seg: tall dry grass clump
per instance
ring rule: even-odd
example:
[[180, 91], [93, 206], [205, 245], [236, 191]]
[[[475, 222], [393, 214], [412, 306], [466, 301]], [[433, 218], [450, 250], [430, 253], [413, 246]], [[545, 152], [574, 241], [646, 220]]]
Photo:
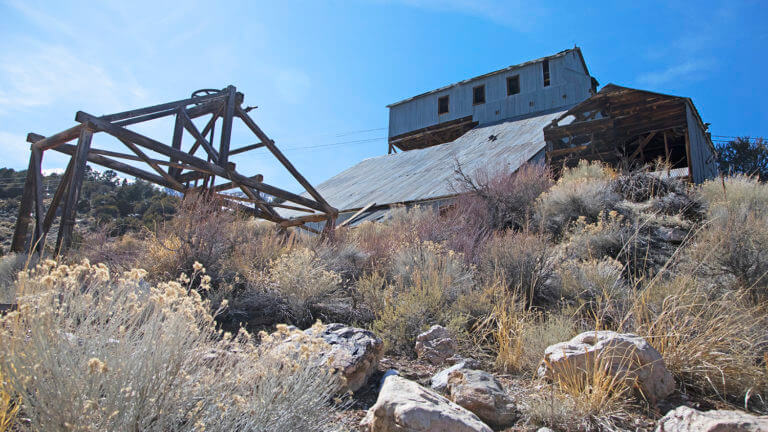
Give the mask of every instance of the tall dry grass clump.
[[[85, 263], [69, 266], [48, 261], [22, 277], [18, 283], [18, 310], [2, 318], [0, 338], [5, 349], [0, 355], [0, 368], [4, 371], [10, 390], [21, 397], [23, 411], [30, 430], [144, 430], [148, 431], [237, 430], [334, 430], [330, 402], [338, 383], [330, 371], [302, 359], [259, 349], [249, 342], [250, 336], [243, 331], [234, 337], [217, 331], [207, 304], [188, 283], [200, 274], [185, 279], [186, 285], [173, 281], [152, 286], [143, 281], [144, 271], [135, 270], [113, 279], [105, 266]], [[194, 264], [195, 271], [202, 272], [202, 265]]]
[[732, 292], [716, 297], [698, 287], [699, 282], [687, 275], [680, 275], [670, 280], [659, 282], [660, 286], [651, 286], [638, 293], [633, 302], [625, 325], [626, 329], [645, 337], [651, 345], [661, 353], [667, 367], [675, 376], [681, 387], [689, 392], [718, 400], [731, 402], [746, 408], [764, 409], [768, 394], [768, 372], [765, 355], [768, 336], [765, 331], [768, 326], [768, 316], [764, 305], [753, 305], [745, 292]]
[[6, 381], [1, 369], [0, 370], [0, 432], [5, 432], [11, 430], [15, 423], [19, 410], [21, 401], [14, 393]]

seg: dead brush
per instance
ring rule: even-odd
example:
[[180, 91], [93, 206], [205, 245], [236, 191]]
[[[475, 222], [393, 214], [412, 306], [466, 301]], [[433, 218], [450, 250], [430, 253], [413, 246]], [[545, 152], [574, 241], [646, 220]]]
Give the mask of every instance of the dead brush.
[[677, 287], [667, 287], [668, 293], [660, 304], [652, 304], [648, 297], [649, 289], [637, 295], [632, 304], [628, 318], [634, 332], [645, 337], [651, 345], [661, 353], [666, 365], [684, 390], [704, 397], [739, 405], [746, 409], [764, 411], [766, 398], [768, 394], [768, 375], [765, 363], [765, 346], [768, 341], [764, 330], [768, 324], [765, 307], [752, 305], [745, 293], [732, 292], [715, 299], [695, 287], [697, 283], [686, 276], [670, 282]]
[[0, 432], [5, 432], [11, 430], [15, 423], [20, 407], [21, 399], [15, 395], [6, 382], [1, 369], [0, 371]]

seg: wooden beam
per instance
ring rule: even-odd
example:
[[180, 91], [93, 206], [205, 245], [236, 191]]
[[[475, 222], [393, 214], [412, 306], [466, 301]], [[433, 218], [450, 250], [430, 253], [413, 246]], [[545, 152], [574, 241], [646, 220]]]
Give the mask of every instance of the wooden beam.
[[43, 235], [46, 237], [54, 221], [56, 212], [63, 197], [66, 192], [69, 183], [71, 179], [73, 169], [74, 159], [70, 157], [70, 160], [58, 186], [46, 213], [43, 225]]
[[280, 223], [281, 226], [286, 227], [296, 226], [308, 222], [319, 222], [324, 221], [328, 219], [328, 215], [324, 214], [317, 214], [313, 215], [301, 216], [294, 218], [288, 219]]
[[258, 143], [246, 146], [233, 150], [232, 149], [229, 153], [230, 156], [237, 154], [243, 153], [252, 150], [257, 149], [263, 147], [265, 147], [265, 144], [260, 142], [261, 143]]
[[637, 149], [630, 155], [630, 159], [634, 159], [638, 155], [642, 153], [642, 152], [645, 147], [656, 134], [658, 132], [650, 132], [646, 137], [641, 140]]
[[237, 103], [236, 98], [236, 88], [230, 85], [224, 90], [227, 92], [228, 96], [225, 103], [220, 141], [218, 164], [224, 167], [228, 161], [233, 122], [233, 120]]
[[186, 130], [196, 139], [196, 142], [203, 146], [205, 150], [214, 162], [214, 163], [218, 163], [219, 159], [219, 154], [204, 137], [192, 122], [183, 108], [179, 108], [179, 115], [182, 119], [183, 125]]
[[192, 104], [196, 104], [207, 101], [225, 98], [228, 94], [223, 91], [217, 93], [180, 100], [148, 107], [121, 112], [100, 117], [100, 119], [109, 122], [142, 116], [148, 114], [155, 113], [172, 109], [177, 109]]
[[[184, 126], [184, 120], [179, 111], [176, 111], [176, 114], [172, 139], [171, 146], [173, 148], [180, 151], [182, 146], [182, 142]], [[174, 167], [169, 167], [168, 172], [171, 176], [176, 177], [180, 174], [181, 170]], [[168, 162], [179, 162], [171, 157]]]
[[687, 127], [684, 135], [685, 143], [686, 158], [688, 167], [689, 177], [692, 183], [694, 181], [691, 157], [690, 145], [689, 132]]
[[35, 211], [35, 228], [31, 244], [31, 249], [42, 255], [44, 243], [42, 244], [44, 237], [43, 224], [45, 216], [44, 203], [42, 171], [42, 159], [43, 151], [37, 147], [32, 147], [31, 151], [35, 166], [34, 175], [34, 189]]
[[375, 205], [375, 202], [371, 202], [363, 207], [354, 214], [349, 218], [342, 222], [336, 228], [340, 228], [345, 226], [351, 222], [373, 206]]
[[186, 188], [180, 183], [172, 176], [164, 170], [156, 163], [150, 158], [137, 146], [129, 141], [118, 138], [121, 142], [134, 152], [140, 159], [146, 163], [166, 180], [171, 184], [174, 185], [173, 189], [182, 191]]
[[[96, 154], [89, 152], [87, 156], [88, 161], [101, 166], [130, 175], [134, 177], [154, 183], [166, 187], [183, 192], [185, 189], [176, 189], [176, 185], [167, 181], [166, 179], [162, 177], [121, 162]], [[75, 154], [76, 147], [69, 145], [63, 145], [53, 150], [66, 154], [71, 155]]]
[[174, 149], [157, 141], [133, 131], [115, 125], [81, 111], [77, 116], [78, 121], [89, 122], [93, 123], [98, 129], [116, 137], [122, 138], [148, 149], [167, 156], [172, 156], [190, 165], [205, 171], [209, 171], [218, 176], [247, 185], [255, 189], [277, 197], [321, 211], [327, 211], [326, 204], [320, 203], [264, 183], [258, 182], [234, 172], [230, 173], [226, 168], [216, 165], [190, 155], [185, 152]]
[[[321, 204], [322, 208], [317, 210], [324, 211], [328, 213], [337, 214], [338, 210], [328, 204], [315, 188], [305, 179], [291, 163], [274, 144], [272, 140], [264, 133], [252, 119], [242, 108], [237, 106], [237, 114], [242, 120], [267, 147], [270, 151], [286, 168], [294, 177], [317, 202]], [[304, 203], [299, 203], [305, 205]]]
[[30, 155], [26, 178], [22, 195], [19, 205], [18, 213], [11, 247], [11, 251], [17, 253], [25, 253], [25, 246], [29, 225], [31, 221], [31, 213], [33, 209], [34, 199], [34, 175], [35, 161], [34, 157]]
[[[223, 109], [223, 105], [218, 111], [216, 111], [201, 132], [201, 136], [206, 136], [210, 131], [212, 137], [216, 121], [220, 116]], [[191, 148], [187, 153], [193, 156], [201, 144], [197, 141], [195, 141], [195, 142]]]
[[62, 213], [61, 222], [56, 245], [55, 252], [57, 255], [71, 246], [78, 200], [85, 172], [87, 158], [91, 144], [93, 132], [89, 125], [85, 124], [82, 128], [74, 156], [73, 173], [67, 192]]
[[[38, 141], [33, 144], [34, 146], [39, 148], [42, 150], [46, 150], [72, 140], [79, 137], [83, 126], [81, 124]], [[31, 138], [28, 134], [28, 140]]]

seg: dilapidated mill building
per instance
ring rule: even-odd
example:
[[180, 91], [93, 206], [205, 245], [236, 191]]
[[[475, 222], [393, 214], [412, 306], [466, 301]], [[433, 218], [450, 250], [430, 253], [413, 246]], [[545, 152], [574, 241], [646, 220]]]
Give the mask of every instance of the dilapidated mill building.
[[600, 160], [614, 165], [629, 164], [640, 165], [652, 163], [660, 158], [672, 167], [668, 175], [676, 175], [698, 183], [717, 175], [716, 153], [708, 131], [691, 99], [608, 84], [598, 91], [598, 82], [590, 74], [580, 48], [576, 47], [550, 56], [512, 66], [439, 88], [389, 105], [388, 154], [364, 160], [318, 185], [317, 189], [339, 212], [340, 223], [353, 225], [363, 221], [382, 219], [395, 205], [440, 205], [451, 200], [457, 194], [452, 185], [457, 163], [469, 174], [481, 169], [501, 169], [512, 172], [526, 162], [546, 162], [555, 170], [577, 163], [579, 159]]

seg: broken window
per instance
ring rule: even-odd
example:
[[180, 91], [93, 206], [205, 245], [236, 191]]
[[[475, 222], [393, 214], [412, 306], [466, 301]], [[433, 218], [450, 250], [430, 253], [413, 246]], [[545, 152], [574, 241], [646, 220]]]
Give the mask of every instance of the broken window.
[[479, 86], [473, 87], [473, 105], [481, 104], [485, 103], [486, 99], [485, 98], [485, 85], [481, 85]]
[[513, 76], [507, 77], [507, 96], [512, 95], [520, 93], [520, 86], [519, 75], [515, 75]]
[[438, 114], [444, 114], [449, 112], [449, 95], [444, 95], [446, 96], [439, 97], [438, 100]]
[[550, 85], [550, 74], [549, 61], [550, 60], [546, 59], [543, 62], [543, 75], [544, 85], [545, 87]]

